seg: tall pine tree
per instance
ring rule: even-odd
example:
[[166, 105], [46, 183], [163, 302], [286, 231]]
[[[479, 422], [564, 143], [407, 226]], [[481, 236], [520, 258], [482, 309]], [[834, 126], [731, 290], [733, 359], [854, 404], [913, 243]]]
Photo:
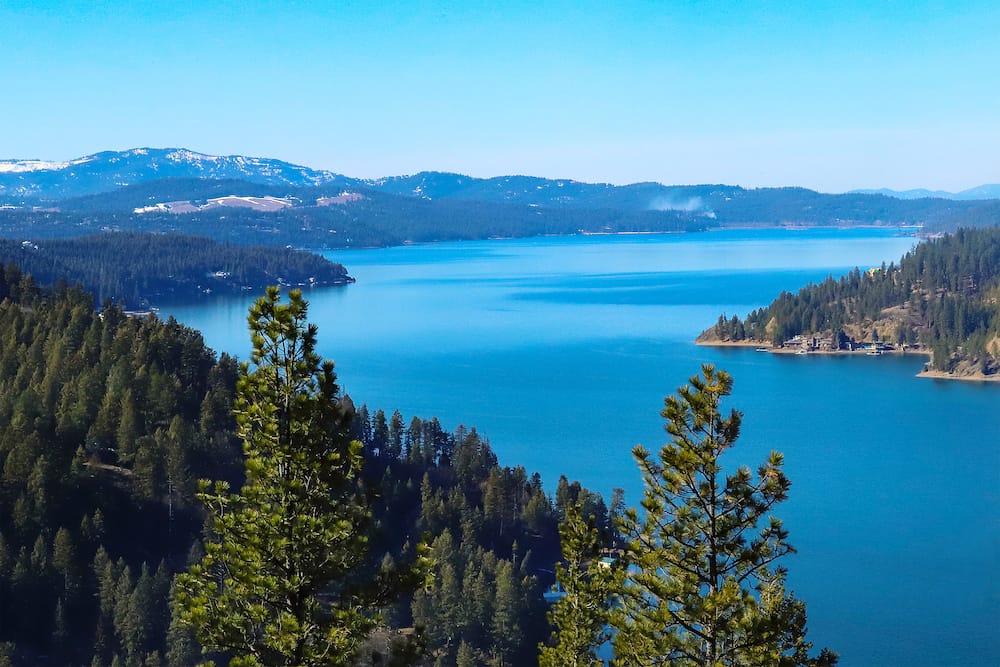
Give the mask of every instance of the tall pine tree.
[[358, 485], [362, 444], [349, 438], [352, 414], [342, 403], [331, 361], [322, 362], [315, 351], [317, 327], [306, 322], [307, 304], [297, 289], [289, 292], [287, 304], [280, 304], [278, 288], [270, 288], [250, 309], [249, 321], [253, 344], [250, 364], [243, 364], [235, 411], [246, 458], [246, 481], [239, 493], [232, 493], [226, 483], [204, 484], [200, 496], [211, 514], [211, 530], [202, 561], [177, 580], [176, 596], [182, 620], [194, 629], [205, 650], [232, 654], [231, 665], [348, 665], [376, 621], [375, 611], [382, 588], [361, 573], [369, 571], [368, 539], [370, 512]]
[[626, 511], [619, 524], [625, 538], [628, 573], [613, 620], [616, 631], [614, 649], [618, 664], [689, 666], [693, 667], [827, 665], [836, 663], [836, 655], [824, 649], [816, 659], [807, 654], [812, 645], [805, 640], [805, 605], [784, 591], [785, 570], [776, 562], [793, 551], [781, 522], [769, 514], [776, 504], [786, 499], [790, 483], [782, 471], [783, 455], [774, 451], [754, 476], [746, 466], [724, 476], [719, 460], [739, 437], [742, 414], [734, 410], [724, 418], [719, 407], [721, 399], [731, 393], [732, 379], [727, 373], [705, 364], [702, 376], [696, 376], [674, 396], [666, 397], [663, 413], [671, 440], [656, 457], [639, 445], [633, 451], [645, 481], [641, 515], [635, 508]]
[[581, 514], [581, 505], [566, 506], [565, 517], [559, 527], [561, 546], [564, 563], [556, 564], [556, 579], [564, 593], [548, 613], [549, 620], [554, 629], [549, 645], [540, 645], [539, 667], [590, 667], [600, 663], [596, 652], [609, 638], [610, 611], [616, 590], [620, 585], [621, 572], [600, 559], [601, 537], [592, 515], [587, 521]]

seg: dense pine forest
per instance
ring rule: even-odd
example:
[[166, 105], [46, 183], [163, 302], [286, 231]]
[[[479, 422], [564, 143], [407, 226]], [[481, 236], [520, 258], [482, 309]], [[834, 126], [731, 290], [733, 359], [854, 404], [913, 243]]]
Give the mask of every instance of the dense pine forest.
[[[586, 210], [535, 207], [527, 205], [453, 200], [438, 201], [366, 192], [363, 197], [345, 205], [305, 206], [264, 213], [238, 208], [218, 209], [179, 215], [167, 213], [134, 213], [130, 210], [57, 210], [0, 210], [0, 237], [19, 238], [29, 230], [32, 239], [66, 238], [106, 231], [149, 231], [174, 234], [195, 234], [219, 241], [245, 245], [265, 245], [315, 248], [378, 247], [417, 242], [575, 234], [585, 232], [660, 232], [697, 231], [716, 226], [711, 219], [691, 212], [646, 210], [634, 211], [608, 209]], [[257, 193], [265, 188], [240, 189]], [[326, 194], [340, 194], [337, 189]]]
[[797, 336], [826, 338], [837, 350], [858, 342], [889, 343], [897, 347], [918, 345], [931, 352], [933, 369], [965, 375], [992, 375], [1000, 371], [1000, 227], [976, 229], [965, 229], [919, 244], [898, 262], [864, 270], [856, 269], [838, 280], [830, 277], [819, 284], [808, 285], [795, 294], [784, 292], [767, 307], [755, 310], [744, 319], [721, 315], [716, 326], [702, 334], [700, 340], [751, 341], [780, 346]]
[[[239, 489], [244, 468], [232, 410], [240, 369], [232, 357], [212, 354], [196, 331], [151, 317], [129, 317], [118, 306], [95, 310], [92, 295], [77, 288], [44, 289], [9, 265], [0, 281], [0, 664], [191, 665], [198, 661], [199, 645], [179, 623], [170, 603], [174, 576], [201, 557], [204, 510], [194, 497], [198, 478], [225, 480]], [[561, 478], [553, 498], [544, 492], [540, 478], [519, 467], [501, 467], [487, 440], [470, 427], [447, 432], [436, 419], [407, 418], [362, 406], [352, 411], [350, 431], [363, 445], [363, 483], [372, 513], [371, 566], [406, 561], [425, 534], [434, 565], [430, 583], [384, 607], [384, 624], [360, 658], [365, 665], [383, 661], [402, 637], [410, 637], [411, 662], [453, 664], [459, 653], [479, 664], [534, 664], [538, 643], [549, 634], [541, 593], [552, 581], [552, 568], [559, 555], [558, 522], [567, 507], [580, 503], [606, 527], [611, 519], [601, 497]], [[418, 627], [415, 636], [398, 629]]]
[[233, 245], [193, 236], [131, 232], [98, 234], [71, 239], [0, 240], [0, 264], [13, 263], [42, 284], [54, 284], [59, 280], [81, 285], [94, 295], [97, 304], [109, 300], [123, 303], [131, 309], [147, 308], [151, 303], [194, 299], [207, 293], [239, 293], [251, 290], [259, 292], [270, 284], [327, 286], [347, 284], [352, 281], [345, 268], [316, 254], [287, 248]]
[[91, 294], [75, 288], [46, 291], [9, 264], [0, 281], [0, 388], [0, 458], [3, 474], [0, 484], [0, 636], [5, 656], [16, 664], [110, 663], [131, 656], [136, 664], [155, 652], [165, 657], [169, 618], [167, 602], [172, 572], [183, 566], [203, 522], [191, 502], [195, 481], [203, 475], [238, 481], [242, 465], [232, 434], [231, 402], [238, 369], [232, 358], [217, 358], [205, 347], [200, 334], [175, 323], [127, 317], [119, 307], [96, 312]]

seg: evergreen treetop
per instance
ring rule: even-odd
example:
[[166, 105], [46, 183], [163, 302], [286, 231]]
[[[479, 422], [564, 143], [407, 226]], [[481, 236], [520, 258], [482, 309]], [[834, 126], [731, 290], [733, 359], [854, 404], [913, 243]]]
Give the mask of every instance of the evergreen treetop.
[[362, 465], [362, 444], [349, 438], [352, 415], [340, 398], [332, 362], [323, 362], [315, 351], [316, 327], [306, 323], [307, 304], [297, 289], [289, 292], [287, 304], [280, 304], [278, 288], [272, 288], [251, 307], [249, 319], [253, 345], [250, 363], [242, 366], [235, 411], [246, 456], [246, 482], [239, 493], [231, 493], [226, 483], [204, 484], [200, 496], [211, 514], [211, 532], [202, 561], [178, 579], [177, 597], [184, 621], [192, 627], [206, 650], [231, 653], [233, 665], [350, 665], [358, 647], [376, 623], [375, 611], [381, 591], [376, 582], [361, 576], [369, 563], [368, 542], [370, 512], [357, 480]]
[[783, 455], [774, 451], [753, 475], [745, 466], [726, 476], [718, 460], [739, 437], [742, 414], [734, 410], [724, 417], [720, 410], [720, 400], [731, 393], [732, 377], [708, 364], [675, 396], [667, 396], [662, 414], [671, 439], [655, 457], [640, 445], [633, 450], [645, 483], [641, 512], [629, 508], [619, 522], [626, 542], [627, 577], [611, 620], [617, 632], [613, 644], [618, 665], [684, 665], [703, 667], [758, 665], [832, 665], [837, 655], [824, 650], [817, 659], [807, 656], [812, 645], [805, 641], [805, 604], [784, 593], [785, 569], [776, 563], [793, 550], [780, 520], [770, 515], [773, 506], [786, 499], [790, 483], [782, 471]]

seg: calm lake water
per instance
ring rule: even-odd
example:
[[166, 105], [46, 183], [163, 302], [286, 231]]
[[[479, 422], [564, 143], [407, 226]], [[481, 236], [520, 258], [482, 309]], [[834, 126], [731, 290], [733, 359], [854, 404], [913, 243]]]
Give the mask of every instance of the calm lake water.
[[[793, 485], [789, 500], [777, 508], [799, 553], [787, 560], [791, 588], [807, 602], [811, 640], [840, 652], [843, 665], [1000, 665], [1000, 386], [916, 379], [923, 357], [787, 357], [744, 350], [698, 348], [691, 340], [723, 312], [742, 314], [808, 282], [898, 259], [915, 241], [886, 230], [729, 231], [683, 235], [576, 237], [453, 243], [326, 253], [346, 265], [359, 282], [346, 288], [309, 291], [311, 319], [319, 325], [321, 354], [336, 360], [341, 384], [357, 403], [440, 420], [446, 428], [472, 424], [489, 438], [502, 463], [540, 471], [550, 493], [561, 473], [605, 494], [620, 485], [632, 506], [640, 500], [641, 481], [629, 452], [636, 442], [655, 449], [663, 442], [662, 401], [707, 361], [732, 373], [736, 387], [728, 405], [746, 413], [741, 439], [724, 463], [755, 467], [772, 448], [783, 452]], [[246, 357], [250, 348], [245, 321], [249, 299], [214, 299], [197, 306], [162, 308], [203, 333], [210, 346]]]

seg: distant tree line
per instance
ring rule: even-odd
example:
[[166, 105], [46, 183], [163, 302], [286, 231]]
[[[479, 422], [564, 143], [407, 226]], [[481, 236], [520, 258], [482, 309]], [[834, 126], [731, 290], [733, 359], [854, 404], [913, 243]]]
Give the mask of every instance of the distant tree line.
[[967, 210], [955, 212], [954, 214], [937, 220], [933, 220], [925, 227], [925, 231], [934, 232], [949, 232], [960, 228], [991, 227], [1000, 225], [1000, 201], [994, 200], [986, 200]]
[[[415, 210], [403, 200], [425, 200], [424, 208], [434, 208], [437, 202], [464, 202], [475, 212], [474, 202], [510, 207], [510, 216], [529, 208], [627, 211], [667, 210], [714, 216], [719, 224], [802, 224], [827, 225], [920, 223], [954, 230], [959, 223], [972, 227], [975, 220], [995, 216], [996, 201], [925, 198], [906, 200], [879, 194], [856, 193], [830, 194], [794, 187], [744, 189], [738, 186], [715, 184], [665, 186], [649, 182], [617, 186], [523, 176], [509, 176], [481, 179], [451, 173], [423, 172], [415, 175], [369, 181], [340, 177], [320, 186], [269, 185], [234, 179], [174, 178], [143, 182], [99, 194], [44, 201], [22, 202], [74, 212], [124, 212], [158, 203], [174, 201], [204, 202], [209, 198], [227, 195], [250, 196], [274, 196], [287, 198], [301, 206], [310, 206], [320, 197], [335, 196], [346, 190], [362, 194], [402, 217]], [[23, 203], [13, 197], [11, 204]]]
[[722, 202], [716, 197], [706, 199], [721, 225], [751, 224], [805, 224], [823, 226], [923, 224], [936, 221], [946, 225], [951, 218], [977, 209], [985, 204], [981, 201], [959, 201], [929, 198], [905, 200], [887, 196], [856, 193], [828, 194], [797, 187], [761, 188], [749, 190], [738, 188], [726, 193]]
[[13, 263], [43, 284], [54, 284], [60, 280], [72, 284], [80, 284], [93, 294], [97, 304], [109, 300], [123, 303], [133, 309], [148, 307], [152, 303], [174, 300], [191, 300], [207, 293], [242, 293], [252, 289], [259, 292], [268, 284], [313, 285], [342, 285], [351, 281], [345, 268], [316, 254], [288, 248], [235, 245], [193, 236], [127, 232], [97, 234], [70, 239], [0, 240], [0, 263]]
[[[745, 188], [722, 185], [666, 186], [647, 182], [620, 187], [522, 177], [471, 179], [454, 174], [432, 173], [368, 183], [345, 177], [319, 187], [267, 185], [232, 179], [218, 180], [191, 178], [164, 179], [127, 186], [115, 191], [47, 202], [0, 198], [23, 208], [0, 211], [0, 236], [17, 238], [30, 228], [32, 238], [66, 238], [108, 230], [192, 234], [243, 245], [267, 245], [317, 248], [380, 247], [419, 242], [588, 233], [697, 231], [735, 225], [815, 225], [820, 226], [921, 224], [944, 230], [998, 223], [996, 201], [956, 201], [933, 198], [906, 200], [880, 195], [852, 193], [832, 195], [801, 188]], [[135, 214], [134, 209], [172, 201], [203, 202], [223, 195], [284, 197], [295, 205], [276, 212], [260, 212], [230, 207], [178, 215], [161, 212]], [[316, 206], [317, 198], [340, 195], [345, 189], [362, 197], [344, 205]]]
[[263, 213], [241, 208], [226, 208], [179, 215], [158, 212], [138, 214], [129, 211], [0, 210], [0, 236], [20, 239], [29, 228], [33, 239], [66, 238], [106, 231], [138, 231], [205, 236], [215, 240], [242, 245], [290, 246], [311, 248], [380, 247], [420, 242], [575, 234], [582, 232], [662, 232], [697, 231], [716, 226], [714, 220], [684, 211], [579, 210], [511, 204], [454, 200], [435, 201], [375, 193], [344, 205], [294, 207], [275, 212]]

